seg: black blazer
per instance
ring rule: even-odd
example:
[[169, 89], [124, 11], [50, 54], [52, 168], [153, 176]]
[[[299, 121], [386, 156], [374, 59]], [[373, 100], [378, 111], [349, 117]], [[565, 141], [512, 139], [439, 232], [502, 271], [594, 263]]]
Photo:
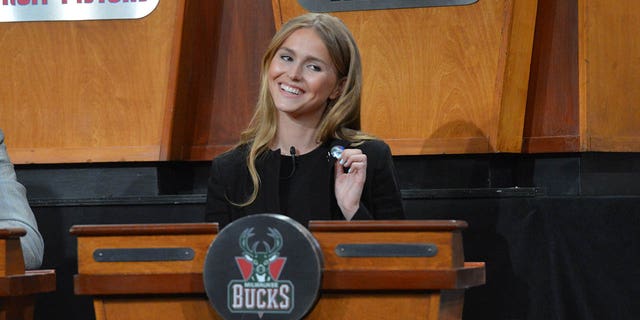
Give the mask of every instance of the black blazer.
[[[246, 201], [252, 191], [251, 179], [246, 164], [246, 156], [249, 149], [247, 145], [242, 145], [215, 158], [212, 163], [208, 185], [206, 209], [206, 220], [210, 222], [218, 222], [221, 228], [232, 221], [249, 214], [264, 213], [281, 213], [279, 188], [280, 174], [280, 150], [269, 151], [257, 158], [256, 165], [261, 183], [257, 197], [253, 203], [244, 207], [233, 205], [229, 200], [239, 203]], [[397, 175], [388, 145], [381, 140], [369, 140], [358, 146], [367, 156], [367, 175], [361, 199], [360, 207], [353, 220], [376, 219], [404, 219], [404, 215]], [[309, 220], [344, 220], [334, 195], [334, 160], [327, 158], [316, 163], [311, 172], [297, 179], [305, 188], [295, 188], [290, 192], [297, 192], [296, 200], [288, 202], [289, 216], [306, 226]], [[331, 146], [338, 142], [332, 141], [320, 146], [318, 152], [327, 154]]]

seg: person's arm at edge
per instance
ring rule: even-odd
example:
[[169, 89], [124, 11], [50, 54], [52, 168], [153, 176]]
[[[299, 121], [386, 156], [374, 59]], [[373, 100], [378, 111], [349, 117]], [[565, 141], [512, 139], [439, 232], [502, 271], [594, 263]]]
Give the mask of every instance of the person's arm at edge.
[[37, 226], [37, 222], [28, 202], [26, 195], [26, 189], [17, 180], [14, 168], [8, 156], [4, 142], [4, 135], [0, 129], [0, 228], [11, 228], [16, 227], [25, 229], [27, 234], [20, 239], [26, 269], [38, 269], [42, 264], [44, 252], [44, 242]]

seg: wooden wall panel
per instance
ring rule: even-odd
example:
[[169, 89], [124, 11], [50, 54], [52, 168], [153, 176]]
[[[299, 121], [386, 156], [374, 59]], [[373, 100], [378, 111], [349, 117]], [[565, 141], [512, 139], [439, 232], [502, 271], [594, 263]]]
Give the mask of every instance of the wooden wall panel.
[[617, 152], [640, 151], [640, 105], [640, 42], [637, 33], [640, 28], [640, 2], [635, 0], [608, 1], [604, 0], [579, 0], [579, 4], [580, 78], [581, 140], [582, 151], [612, 151]]
[[572, 152], [580, 150], [579, 107], [578, 92], [578, 32], [577, 25], [578, 19], [577, 0], [560, 1], [556, 0], [539, 0], [536, 22], [528, 97], [525, 121], [523, 151], [531, 153], [538, 152]]
[[[640, 136], [637, 132], [640, 110], [636, 105], [640, 97], [640, 45], [630, 30], [638, 29], [640, 2], [629, 0], [612, 2], [601, 0], [547, 0], [531, 1], [495, 0], [465, 6], [334, 13], [350, 26], [360, 45], [363, 56], [365, 82], [362, 128], [388, 141], [395, 155], [455, 153], [521, 152], [640, 151]], [[0, 23], [0, 125], [5, 131], [10, 154], [15, 163], [44, 163], [177, 160], [208, 160], [234, 145], [251, 117], [258, 89], [260, 59], [271, 37], [282, 22], [305, 11], [293, 0], [254, 1], [250, 0], [179, 0], [162, 2], [150, 16], [137, 20]]]
[[176, 47], [181, 29], [184, 0], [160, 1], [157, 8], [145, 18], [134, 20], [106, 20], [92, 21], [0, 23], [0, 71], [0, 126], [4, 129], [10, 154], [14, 163], [45, 163], [159, 160], [163, 141], [164, 119], [172, 102], [167, 101], [167, 95], [174, 91], [177, 52]]
[[612, 152], [640, 152], [640, 134], [638, 130], [640, 119], [640, 64], [640, 44], [633, 30], [640, 30], [640, 1], [572, 0], [568, 1], [550, 0], [540, 0], [534, 45], [531, 77], [525, 124], [525, 152], [566, 152], [589, 151]]
[[[214, 94], [215, 75], [217, 70], [218, 53], [224, 55], [223, 46], [220, 39], [223, 28], [223, 6], [226, 1], [214, 1], [195, 0], [186, 2], [185, 14], [176, 89], [172, 115], [165, 118], [165, 139], [171, 142], [166, 145], [167, 149], [163, 150], [163, 154], [166, 159], [174, 160], [191, 159], [191, 149], [198, 132], [203, 130], [200, 124], [203, 120], [212, 118]], [[208, 133], [208, 125], [203, 129]]]
[[[482, 1], [466, 6], [343, 12], [333, 13], [348, 24], [360, 47], [363, 59], [364, 81], [362, 120], [363, 129], [388, 141], [395, 155], [454, 153], [519, 152], [521, 147], [528, 79], [537, 1], [498, 1]], [[273, 0], [276, 20], [278, 24], [306, 11], [294, 0]]]
[[201, 0], [187, 6], [187, 19], [193, 19], [194, 23], [187, 22], [185, 27], [190, 31], [185, 36], [184, 49], [181, 64], [180, 89], [177, 93], [175, 118], [173, 124], [171, 149], [168, 153], [171, 159], [192, 160], [208, 160], [235, 145], [241, 132], [248, 124], [253, 112], [258, 93], [260, 64], [263, 53], [275, 31], [270, 1], [240, 0], [223, 0], [217, 1]]

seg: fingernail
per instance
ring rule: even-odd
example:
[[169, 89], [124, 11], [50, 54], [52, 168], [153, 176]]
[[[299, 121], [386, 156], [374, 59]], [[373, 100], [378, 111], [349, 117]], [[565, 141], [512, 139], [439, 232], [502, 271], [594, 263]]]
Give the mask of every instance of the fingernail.
[[347, 173], [351, 173], [352, 169], [353, 168], [349, 168]]
[[344, 159], [342, 159], [339, 161], [340, 165], [343, 165], [344, 163]]

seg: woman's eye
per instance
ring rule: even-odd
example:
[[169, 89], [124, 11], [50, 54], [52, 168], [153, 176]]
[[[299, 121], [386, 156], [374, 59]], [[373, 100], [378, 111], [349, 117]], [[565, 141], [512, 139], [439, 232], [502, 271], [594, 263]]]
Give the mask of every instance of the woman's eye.
[[312, 71], [318, 72], [323, 70], [319, 67], [320, 66], [315, 65], [308, 65], [308, 68]]
[[285, 55], [281, 55], [281, 59], [284, 61], [291, 61], [293, 60], [291, 56]]

